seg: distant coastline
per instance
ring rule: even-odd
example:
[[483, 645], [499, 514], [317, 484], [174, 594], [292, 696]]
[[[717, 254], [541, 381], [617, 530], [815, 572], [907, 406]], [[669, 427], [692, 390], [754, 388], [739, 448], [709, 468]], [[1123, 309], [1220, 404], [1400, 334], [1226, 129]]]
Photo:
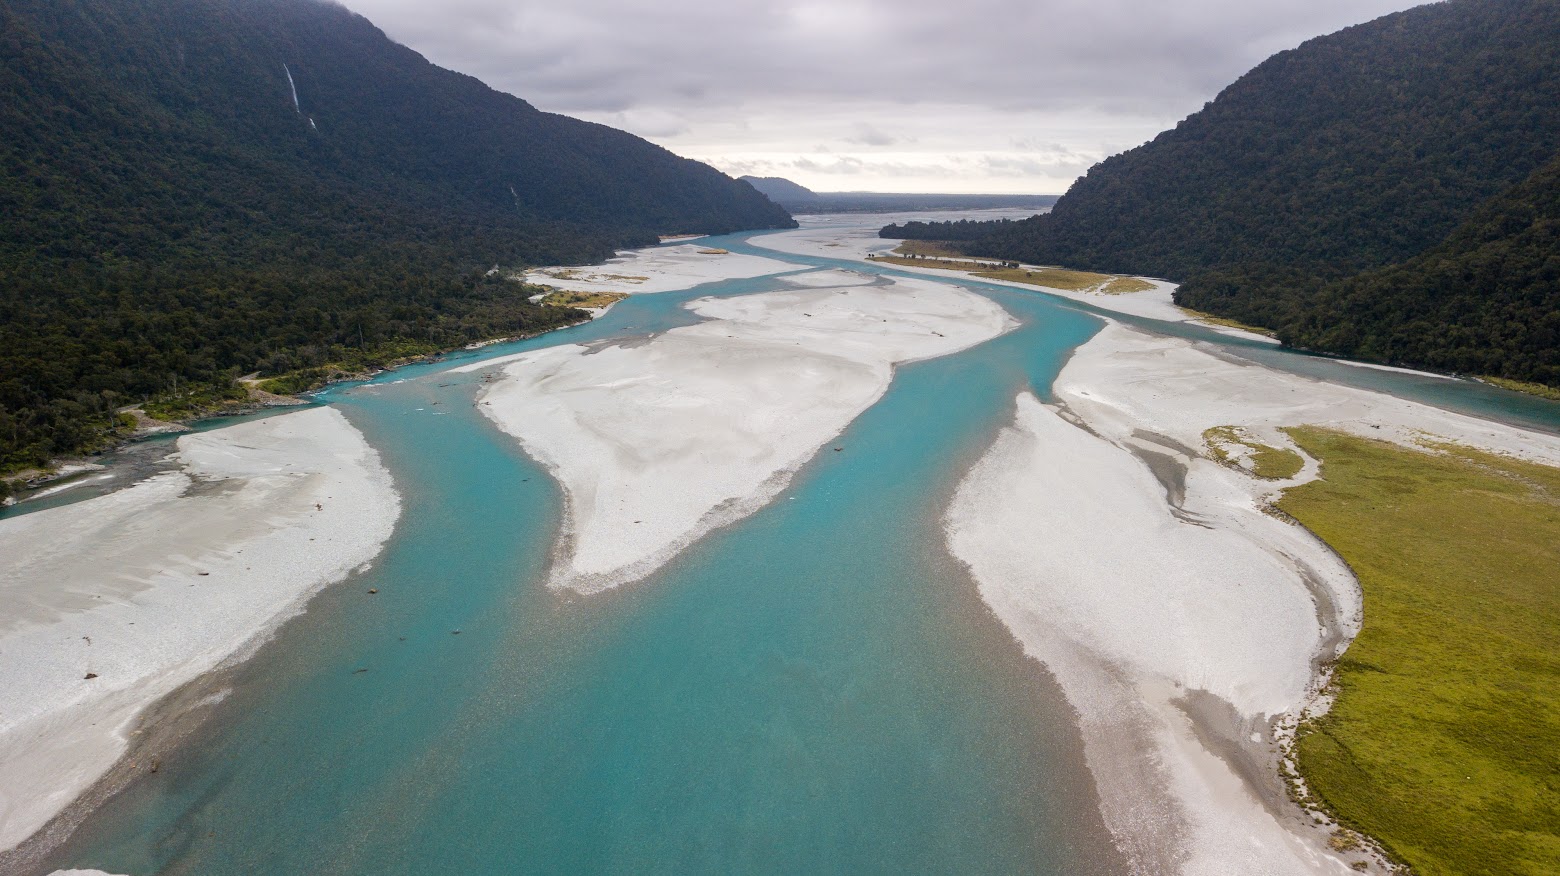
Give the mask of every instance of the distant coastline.
[[865, 192], [815, 192], [784, 178], [744, 176], [740, 178], [794, 215], [984, 210], [989, 209], [1020, 209], [1046, 213], [1059, 199], [1060, 195], [1024, 194], [899, 193]]

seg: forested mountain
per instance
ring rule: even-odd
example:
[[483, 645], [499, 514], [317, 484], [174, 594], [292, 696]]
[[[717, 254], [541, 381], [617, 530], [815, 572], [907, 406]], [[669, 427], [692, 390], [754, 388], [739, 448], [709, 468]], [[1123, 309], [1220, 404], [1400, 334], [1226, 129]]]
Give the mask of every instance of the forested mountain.
[[1316, 288], [1268, 283], [1259, 298], [1235, 275], [1209, 274], [1183, 296], [1186, 305], [1272, 326], [1290, 343], [1371, 360], [1413, 363], [1446, 371], [1504, 376], [1560, 387], [1560, 161], [1559, 157], [1516, 186], [1484, 204], [1442, 244], [1402, 264], [1354, 276]]
[[622, 245], [653, 243], [657, 234], [794, 226], [789, 216], [751, 187], [620, 131], [544, 112], [465, 76], [435, 67], [344, 8], [315, 0], [5, 0], [0, 5], [0, 373], [0, 470], [87, 444], [114, 406], [183, 385], [224, 385], [235, 372], [289, 370], [383, 349], [433, 348], [570, 321], [579, 315], [530, 305], [517, 285], [484, 276], [490, 266], [596, 260]]
[[[1546, 349], [1528, 349], [1543, 332], [1518, 337], [1501, 326], [1523, 306], [1492, 294], [1510, 280], [1503, 275], [1469, 276], [1459, 304], [1416, 304], [1407, 277], [1424, 276], [1422, 266], [1331, 284], [1413, 258], [1443, 243], [1482, 203], [1522, 182], [1560, 153], [1560, 4], [1552, 0], [1451, 0], [1398, 13], [1309, 42], [1264, 61], [1198, 112], [1143, 146], [1104, 161], [1075, 183], [1049, 215], [994, 230], [972, 247], [985, 255], [1089, 269], [1160, 276], [1183, 282], [1178, 299], [1191, 306], [1277, 329], [1291, 343], [1398, 362], [1460, 369], [1476, 367], [1501, 376], [1553, 382], [1560, 357], [1552, 337]], [[1394, 277], [1392, 299], [1365, 308], [1363, 296], [1384, 292], [1387, 275]], [[1531, 310], [1518, 319], [1538, 326], [1544, 313]], [[1468, 268], [1499, 269], [1487, 259], [1466, 261]], [[1408, 344], [1415, 331], [1428, 336]]]
[[741, 180], [747, 182], [777, 204], [809, 205], [818, 199], [818, 194], [803, 186], [783, 177], [765, 177], [743, 176]]

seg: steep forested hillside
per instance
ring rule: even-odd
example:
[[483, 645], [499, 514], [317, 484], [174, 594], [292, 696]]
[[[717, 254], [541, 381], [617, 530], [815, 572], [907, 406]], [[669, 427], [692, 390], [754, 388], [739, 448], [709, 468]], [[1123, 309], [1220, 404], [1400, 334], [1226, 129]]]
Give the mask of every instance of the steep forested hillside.
[[312, 0], [6, 0], [0, 7], [0, 378], [0, 467], [34, 462], [87, 443], [114, 406], [183, 385], [223, 385], [233, 373], [306, 367], [382, 348], [427, 348], [554, 325], [577, 315], [531, 306], [516, 285], [484, 277], [491, 265], [596, 260], [616, 246], [654, 242], [655, 234], [791, 226], [789, 216], [747, 185], [620, 131], [539, 111], [468, 77], [435, 67], [342, 7]]
[[1476, 204], [1525, 178], [1560, 151], [1560, 5], [1548, 0], [1453, 0], [1398, 13], [1315, 40], [1267, 60], [1229, 87], [1204, 109], [1141, 147], [1105, 160], [1077, 182], [1049, 214], [991, 241], [1012, 257], [1125, 272], [1166, 274], [1181, 279], [1211, 267], [1260, 262], [1335, 274], [1399, 262], [1440, 242]]
[[1453, 372], [1506, 376], [1560, 387], [1560, 161], [1558, 157], [1520, 184], [1484, 204], [1442, 244], [1402, 264], [1319, 286], [1267, 284], [1258, 298], [1235, 276], [1211, 274], [1183, 296], [1188, 307], [1225, 313], [1276, 328], [1288, 343], [1372, 360], [1407, 362]]
[[780, 177], [766, 177], [745, 176], [738, 178], [754, 187], [777, 204], [809, 204], [818, 199], [818, 194], [807, 188], [788, 179]]
[[[1459, 305], [1416, 303], [1407, 278], [1423, 273], [1416, 267], [1394, 274], [1392, 299], [1361, 306], [1367, 289], [1384, 293], [1383, 276], [1331, 288], [1329, 284], [1413, 258], [1440, 244], [1484, 202], [1526, 179], [1560, 152], [1560, 4], [1548, 0], [1452, 0], [1389, 16], [1312, 41], [1264, 61], [1196, 114], [1143, 146], [1108, 159], [1077, 182], [1048, 215], [992, 231], [973, 246], [982, 254], [1071, 267], [1168, 277], [1183, 282], [1180, 300], [1193, 307], [1275, 328], [1293, 342], [1361, 356], [1439, 367], [1476, 368], [1519, 379], [1552, 380], [1556, 349], [1529, 350], [1543, 332], [1518, 337], [1504, 327], [1514, 305], [1490, 294], [1508, 282], [1498, 274], [1470, 276]], [[1499, 270], [1488, 258], [1476, 264], [1482, 270]]]

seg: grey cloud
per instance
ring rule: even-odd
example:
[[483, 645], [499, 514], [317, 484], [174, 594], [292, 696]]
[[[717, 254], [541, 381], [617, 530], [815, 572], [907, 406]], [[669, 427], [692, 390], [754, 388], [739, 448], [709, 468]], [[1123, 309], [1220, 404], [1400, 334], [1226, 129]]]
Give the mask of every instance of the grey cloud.
[[1011, 176], [1044, 178], [1073, 177], [1081, 174], [1099, 158], [1088, 159], [1081, 156], [1064, 159], [1020, 156], [982, 155], [978, 159], [981, 166], [996, 176]]
[[347, 0], [350, 5], [441, 64], [479, 71], [492, 83], [552, 110], [574, 111], [761, 99], [774, 96], [972, 103], [1006, 109], [1087, 106], [1137, 112], [1167, 100], [1194, 107], [1274, 48], [1409, 5], [1401, 0], [1178, 0], [970, 0], [957, 4], [887, 0], [725, 0], [721, 3], [643, 3], [636, 0], [478, 0], [433, 4], [420, 0]]
[[[1101, 146], [1124, 147], [1199, 108], [1225, 85], [1271, 53], [1315, 36], [1415, 4], [1406, 0], [970, 0], [955, 4], [925, 0], [724, 0], [720, 3], [624, 0], [344, 0], [391, 34], [444, 66], [467, 72], [544, 108], [619, 125], [677, 150], [698, 150], [703, 155], [788, 152], [802, 156], [817, 142], [879, 150], [962, 156], [978, 167], [982, 156], [1015, 150], [1052, 171], [1084, 167]], [[961, 107], [960, 125], [933, 129], [921, 123], [930, 108]], [[804, 172], [831, 175], [850, 173], [849, 162], [813, 162]], [[985, 164], [987, 172], [1018, 172], [1016, 167]]]
[[828, 161], [816, 161], [806, 158], [798, 158], [789, 163], [791, 168], [815, 173], [858, 175], [870, 165], [862, 159], [852, 156], [837, 156]]
[[874, 126], [865, 122], [856, 124], [853, 136], [846, 137], [846, 142], [869, 146], [890, 146], [900, 142], [900, 138], [886, 133]]

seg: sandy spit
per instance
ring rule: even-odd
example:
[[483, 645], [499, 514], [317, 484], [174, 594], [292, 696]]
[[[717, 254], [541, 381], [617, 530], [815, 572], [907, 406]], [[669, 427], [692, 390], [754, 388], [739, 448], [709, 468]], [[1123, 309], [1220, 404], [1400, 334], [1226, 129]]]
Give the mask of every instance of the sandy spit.
[[1277, 775], [1275, 733], [1316, 699], [1322, 662], [1339, 654], [1361, 627], [1359, 587], [1342, 561], [1309, 533], [1261, 512], [1277, 490], [1318, 476], [1314, 459], [1289, 482], [1261, 481], [1214, 462], [1201, 452], [1203, 430], [1235, 424], [1266, 444], [1294, 448], [1279, 427], [1316, 424], [1408, 445], [1429, 436], [1552, 463], [1560, 462], [1560, 439], [1231, 360], [1185, 340], [1151, 336], [1113, 323], [1075, 353], [1053, 388], [1061, 404], [1045, 405], [1027, 393], [1017, 398], [1015, 418], [960, 486], [945, 519], [951, 552], [969, 565], [983, 597], [1031, 654], [1054, 673], [1078, 714], [1107, 825], [1139, 873], [1344, 874], [1365, 856], [1334, 854], [1319, 831], [1285, 797]]
[[798, 266], [777, 260], [745, 254], [716, 252], [695, 243], [622, 251], [614, 258], [599, 266], [546, 268], [530, 271], [524, 277], [526, 282], [568, 291], [640, 294], [683, 290], [715, 281], [772, 275], [797, 270]]
[[480, 399], [481, 410], [555, 473], [567, 493], [566, 533], [555, 564], [552, 584], [590, 592], [640, 579], [707, 532], [750, 514], [782, 490], [793, 472], [885, 392], [897, 364], [950, 354], [1001, 334], [1014, 325], [1009, 315], [990, 300], [939, 282], [887, 281], [849, 272], [815, 272], [796, 276], [787, 290], [722, 299], [704, 298], [686, 305], [706, 321], [647, 338], [588, 345], [568, 345], [529, 352], [504, 361]]
[[0, 714], [0, 849], [10, 848], [31, 835], [106, 772], [125, 751], [137, 717], [146, 707], [196, 676], [249, 653], [323, 585], [344, 577], [376, 556], [399, 516], [399, 499], [377, 454], [338, 411], [315, 408], [178, 439], [179, 468], [102, 497], [0, 521]]

